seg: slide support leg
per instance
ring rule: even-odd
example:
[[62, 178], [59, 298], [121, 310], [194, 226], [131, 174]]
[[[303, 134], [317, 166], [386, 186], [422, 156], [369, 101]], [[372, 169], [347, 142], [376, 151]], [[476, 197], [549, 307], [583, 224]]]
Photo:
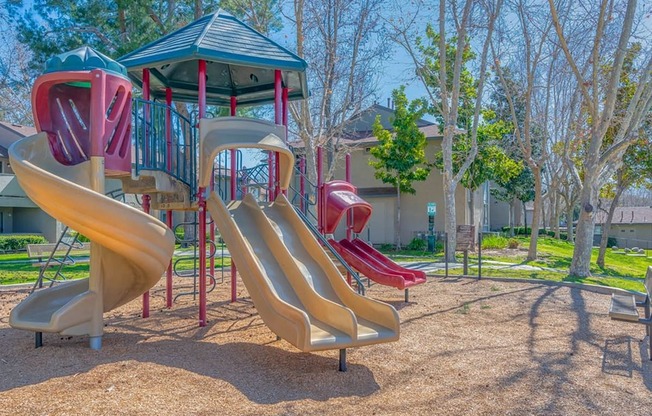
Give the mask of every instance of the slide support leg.
[[346, 349], [340, 349], [339, 352], [339, 371], [341, 372], [345, 372], [347, 371], [346, 358]]
[[35, 335], [35, 348], [39, 348], [43, 346], [43, 343], [42, 332], [36, 332]]
[[409, 301], [409, 289], [406, 288], [404, 291], [405, 296], [405, 300], [404, 298], [405, 303], [408, 303]]
[[91, 336], [90, 339], [90, 348], [94, 350], [100, 350], [102, 346], [102, 337], [101, 335], [99, 336]]

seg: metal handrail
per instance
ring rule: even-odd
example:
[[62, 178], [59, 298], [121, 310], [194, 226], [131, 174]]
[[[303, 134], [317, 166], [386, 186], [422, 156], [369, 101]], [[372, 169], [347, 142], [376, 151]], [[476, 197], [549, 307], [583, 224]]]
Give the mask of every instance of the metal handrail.
[[[198, 156], [197, 151], [197, 129], [190, 119], [180, 114], [172, 108], [164, 104], [136, 98], [133, 101], [133, 136], [135, 151], [135, 168], [136, 174], [143, 170], [157, 170], [165, 172], [189, 186], [192, 199], [196, 196], [196, 169]], [[168, 157], [168, 146], [166, 134], [166, 114], [168, 110], [171, 115], [171, 133], [170, 154], [171, 168], [167, 167]]]
[[295, 211], [310, 230], [318, 239], [335, 257], [346, 269], [355, 280], [356, 281], [358, 293], [365, 296], [365, 289], [362, 280], [360, 279], [359, 274], [352, 269], [341, 256], [332, 246], [328, 241], [317, 229], [303, 213], [296, 207], [294, 207]]

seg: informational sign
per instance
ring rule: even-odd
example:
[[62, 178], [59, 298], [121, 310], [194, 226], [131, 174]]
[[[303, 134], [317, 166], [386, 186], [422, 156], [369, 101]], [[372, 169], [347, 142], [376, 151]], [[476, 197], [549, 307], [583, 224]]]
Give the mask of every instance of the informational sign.
[[431, 202], [427, 203], [427, 213], [429, 217], [433, 217], [436, 216], [436, 203], [434, 202]]
[[468, 251], [473, 250], [475, 243], [475, 226], [471, 225], [457, 225], [456, 234], [456, 251]]

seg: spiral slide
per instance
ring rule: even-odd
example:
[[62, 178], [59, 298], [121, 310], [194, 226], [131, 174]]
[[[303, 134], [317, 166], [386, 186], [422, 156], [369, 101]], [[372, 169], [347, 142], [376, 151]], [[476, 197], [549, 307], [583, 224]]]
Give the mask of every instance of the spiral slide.
[[172, 232], [162, 222], [136, 209], [109, 198], [90, 189], [91, 160], [72, 166], [64, 166], [53, 158], [46, 133], [40, 133], [17, 142], [9, 148], [10, 162], [20, 184], [27, 194], [36, 204], [53, 217], [91, 239], [91, 277], [59, 284], [33, 293], [12, 310], [9, 323], [12, 327], [40, 332], [50, 332], [71, 335], [90, 335], [92, 347], [94, 339], [101, 339], [103, 323], [102, 314], [135, 299], [154, 285], [160, 278], [173, 254], [174, 240]]

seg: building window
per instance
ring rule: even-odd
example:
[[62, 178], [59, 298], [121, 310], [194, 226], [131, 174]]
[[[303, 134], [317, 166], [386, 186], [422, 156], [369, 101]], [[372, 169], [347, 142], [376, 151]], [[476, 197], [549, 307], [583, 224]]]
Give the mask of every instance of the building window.
[[365, 149], [365, 153], [370, 153], [371, 147], [366, 147]]
[[595, 228], [594, 234], [597, 235], [601, 235], [602, 233], [602, 226], [600, 225], [596, 225]]

